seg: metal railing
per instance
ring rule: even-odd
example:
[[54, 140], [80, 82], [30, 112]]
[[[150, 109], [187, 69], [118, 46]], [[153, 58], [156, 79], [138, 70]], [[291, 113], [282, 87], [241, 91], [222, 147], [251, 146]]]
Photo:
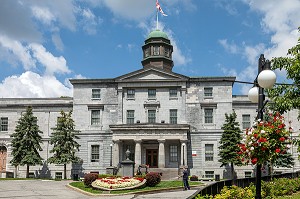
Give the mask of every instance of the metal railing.
[[[198, 190], [192, 195], [187, 199], [193, 199], [199, 194], [202, 196], [209, 195], [213, 195], [213, 196], [220, 193], [221, 190], [226, 186], [236, 185], [236, 186], [244, 188], [249, 186], [251, 183], [255, 183], [256, 178], [254, 177], [250, 177], [252, 178], [243, 178], [232, 180], [227, 180], [217, 181], [210, 184]], [[300, 177], [300, 172], [296, 172], [294, 173], [288, 173], [278, 174], [270, 176], [264, 176], [263, 175], [262, 180], [267, 182], [270, 181], [272, 180], [270, 179], [281, 178], [296, 178]]]

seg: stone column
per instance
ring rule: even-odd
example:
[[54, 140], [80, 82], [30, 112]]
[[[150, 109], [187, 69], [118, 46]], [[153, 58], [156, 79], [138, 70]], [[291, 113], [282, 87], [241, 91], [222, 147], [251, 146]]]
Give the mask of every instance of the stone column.
[[119, 158], [120, 154], [119, 143], [120, 145], [120, 140], [113, 140], [114, 145], [113, 146], [113, 166], [117, 166], [120, 161]]
[[158, 140], [159, 144], [159, 150], [158, 155], [159, 153], [158, 164], [158, 168], [165, 168], [165, 140]]
[[187, 166], [187, 143], [186, 145], [187, 141], [188, 140], [181, 140], [181, 165], [183, 166]]
[[142, 140], [135, 140], [135, 166], [138, 167], [141, 163], [141, 144]]

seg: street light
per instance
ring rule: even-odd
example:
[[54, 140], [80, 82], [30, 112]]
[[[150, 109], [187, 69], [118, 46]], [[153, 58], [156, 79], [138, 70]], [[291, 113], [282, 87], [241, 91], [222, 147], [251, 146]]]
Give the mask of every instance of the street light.
[[[254, 103], [258, 103], [258, 113], [257, 118], [261, 120], [262, 122], [263, 118], [263, 109], [267, 102], [264, 102], [265, 98], [264, 92], [264, 88], [270, 88], [275, 84], [276, 80], [276, 74], [271, 70], [270, 65], [270, 61], [265, 59], [263, 54], [261, 54], [259, 59], [258, 62], [258, 75], [254, 82], [254, 87], [249, 90], [248, 96], [250, 100]], [[262, 165], [259, 163], [256, 168], [256, 194], [255, 199], [260, 199], [262, 198], [261, 193], [261, 171]]]
[[110, 144], [110, 166], [112, 166], [112, 148], [113, 144]]

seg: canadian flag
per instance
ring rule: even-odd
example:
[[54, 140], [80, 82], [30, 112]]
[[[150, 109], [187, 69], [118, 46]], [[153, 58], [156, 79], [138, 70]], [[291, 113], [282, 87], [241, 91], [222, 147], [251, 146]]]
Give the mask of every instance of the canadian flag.
[[159, 0], [156, 0], [156, 7], [159, 12], [164, 16], [167, 16], [163, 11], [158, 1]]

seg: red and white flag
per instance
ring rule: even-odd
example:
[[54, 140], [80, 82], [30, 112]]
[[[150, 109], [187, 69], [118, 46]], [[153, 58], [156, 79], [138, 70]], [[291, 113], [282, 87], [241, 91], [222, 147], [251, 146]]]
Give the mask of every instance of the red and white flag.
[[158, 1], [159, 0], [156, 0], [156, 7], [159, 12], [164, 16], [167, 16], [163, 11]]

